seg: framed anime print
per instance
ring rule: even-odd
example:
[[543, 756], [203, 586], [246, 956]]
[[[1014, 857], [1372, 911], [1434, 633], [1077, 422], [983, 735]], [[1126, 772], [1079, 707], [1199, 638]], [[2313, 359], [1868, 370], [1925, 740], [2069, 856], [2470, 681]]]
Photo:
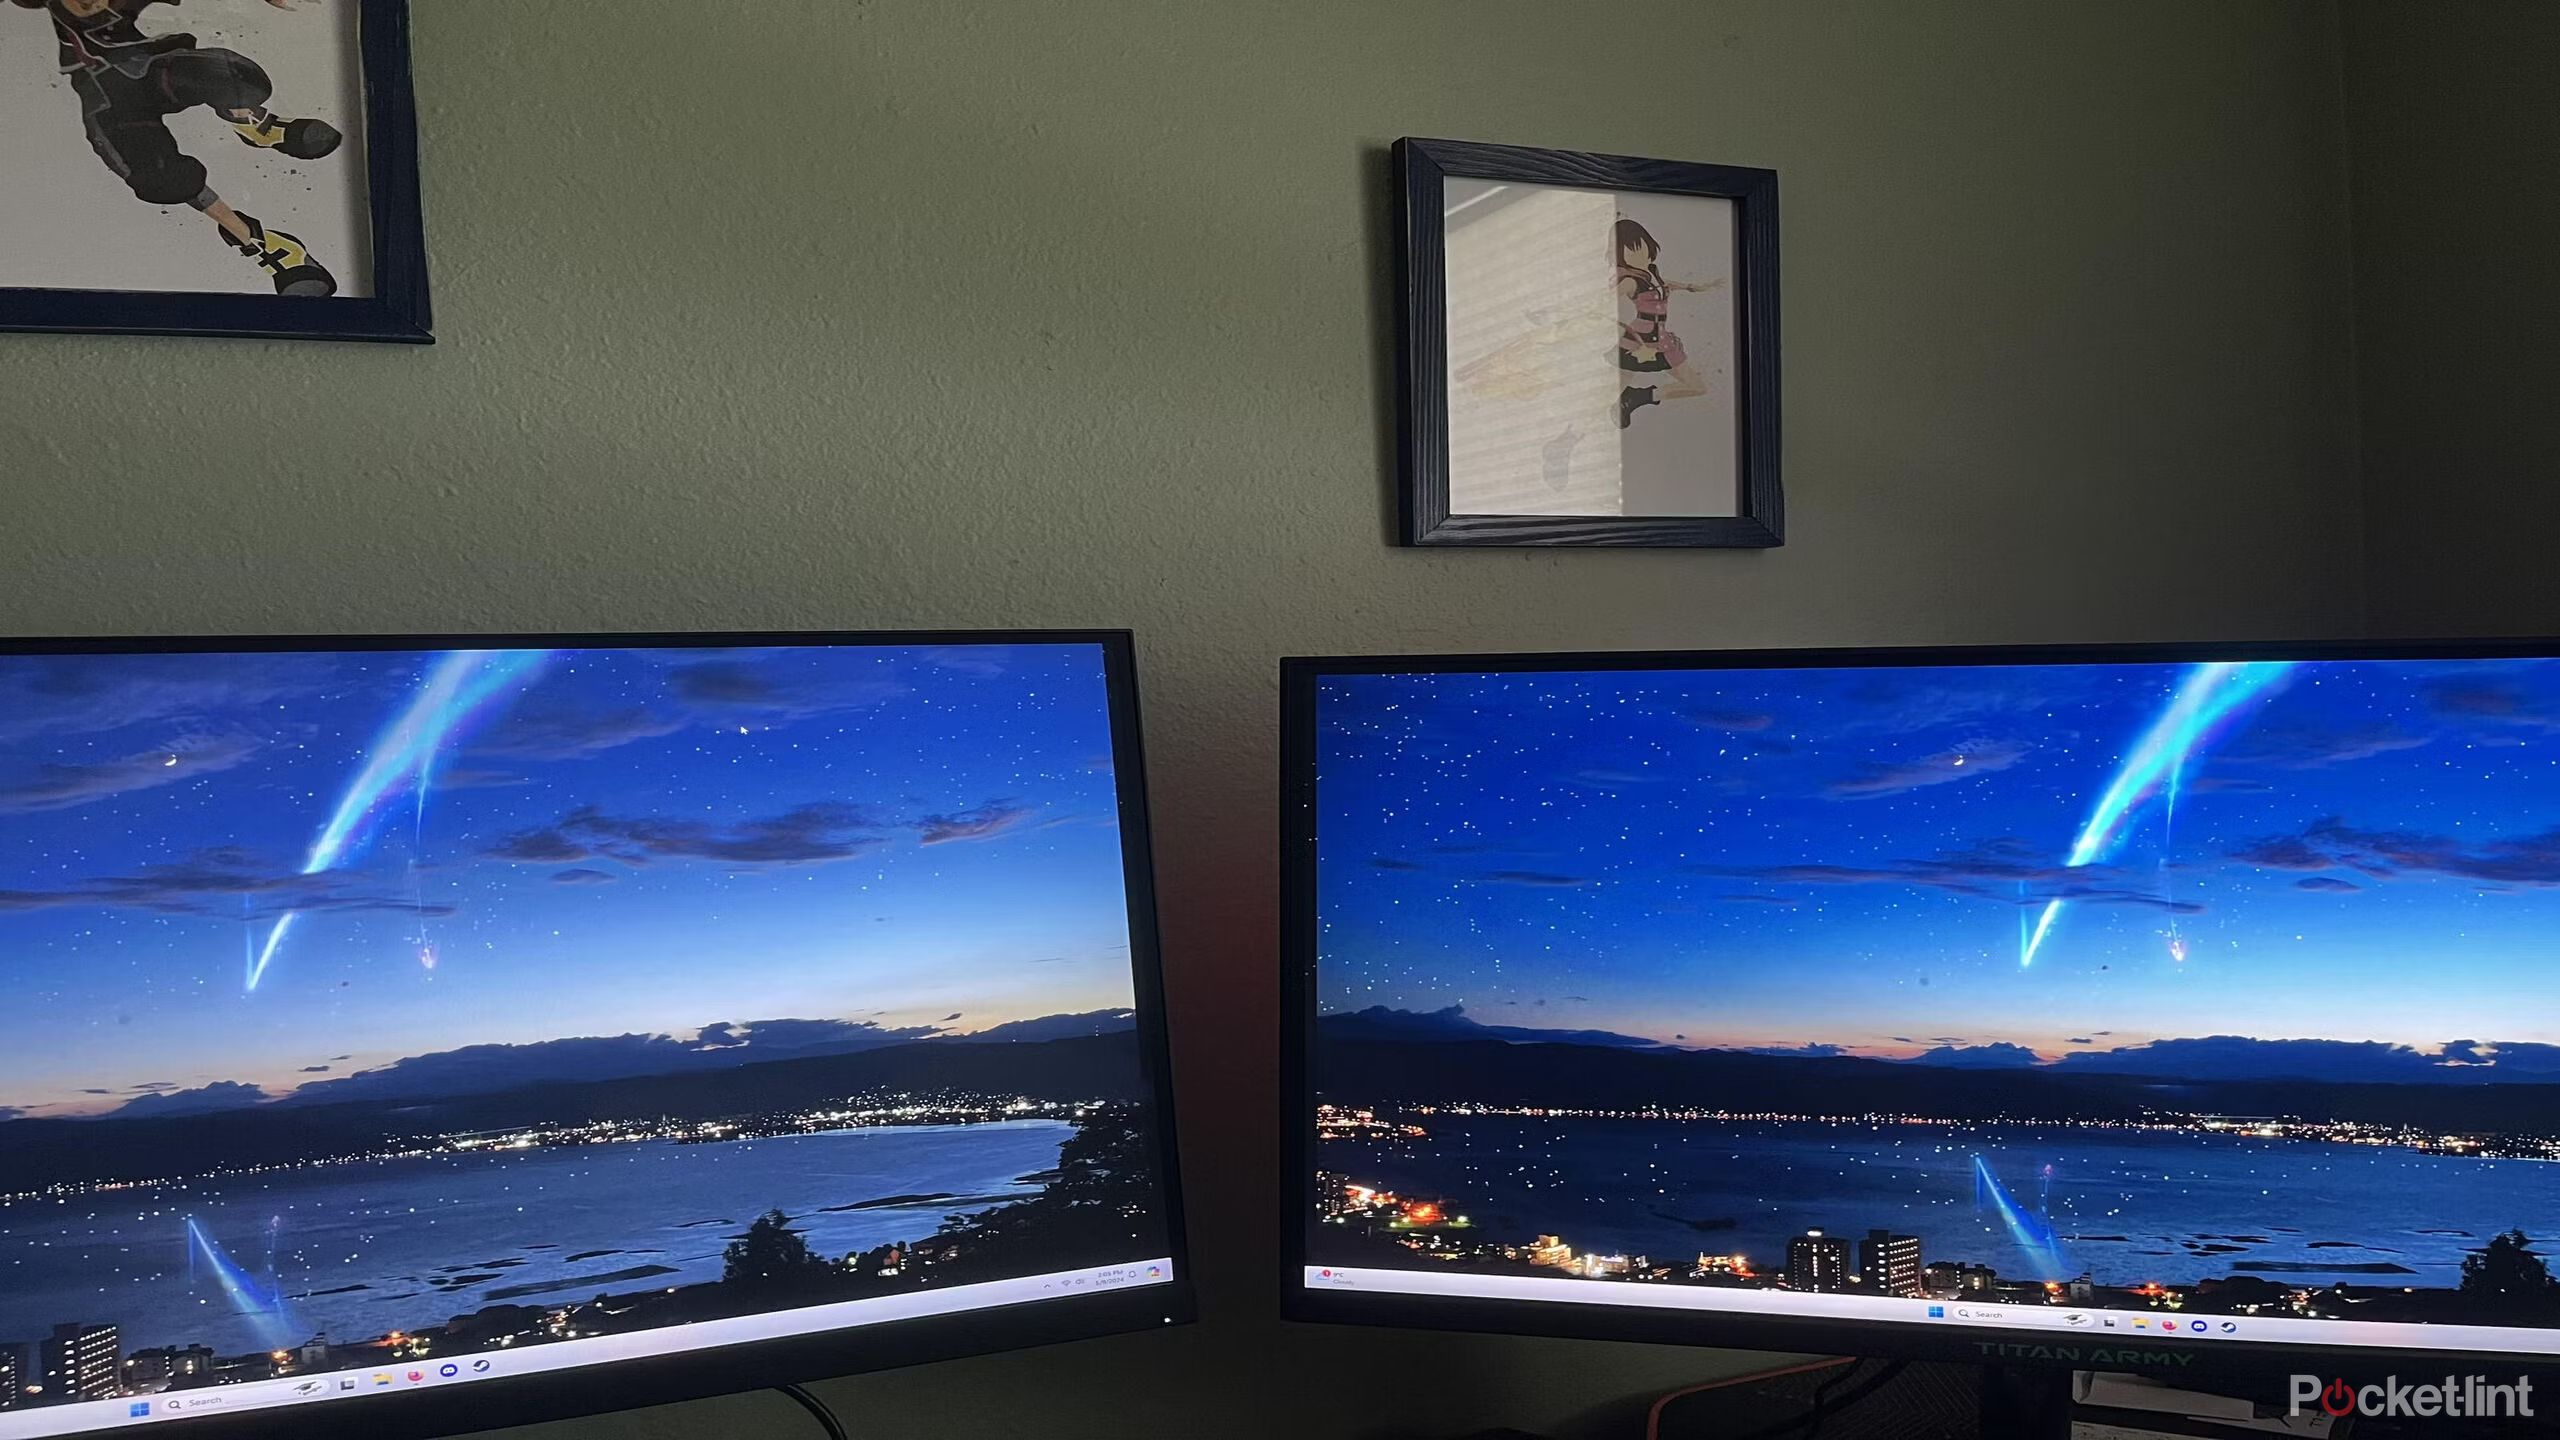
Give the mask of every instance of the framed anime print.
[[1410, 545], [1772, 547], [1784, 538], [1779, 462], [1776, 172], [1772, 170], [1410, 138], [1395, 147], [1402, 220], [1400, 387], [1403, 540]]
[[118, 332], [427, 342], [431, 337], [404, 0], [0, 0], [0, 165], [13, 201], [0, 209], [0, 330]]

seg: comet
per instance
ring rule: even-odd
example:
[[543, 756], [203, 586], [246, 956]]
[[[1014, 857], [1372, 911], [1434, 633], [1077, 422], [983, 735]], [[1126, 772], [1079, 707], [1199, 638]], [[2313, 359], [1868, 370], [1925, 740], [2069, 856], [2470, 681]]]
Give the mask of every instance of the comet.
[[[468, 724], [520, 689], [550, 657], [549, 650], [451, 651], [433, 667], [408, 705], [379, 735], [310, 849], [301, 873], [309, 877], [329, 870], [363, 849], [394, 800], [413, 792], [422, 825], [425, 796], [436, 757]], [[289, 909], [279, 917], [247, 970], [246, 989], [254, 993], [300, 913]]]
[[[2228, 729], [2240, 715], [2280, 687], [2296, 667], [2297, 661], [2196, 664], [2184, 677], [2165, 708], [2127, 754], [2062, 862], [2066, 868], [2083, 868], [2103, 858], [2121, 838], [2140, 804], [2166, 788], [2173, 800], [2187, 762]], [[2064, 908], [2065, 898], [2050, 899], [2022, 948], [2020, 967], [2030, 966]]]

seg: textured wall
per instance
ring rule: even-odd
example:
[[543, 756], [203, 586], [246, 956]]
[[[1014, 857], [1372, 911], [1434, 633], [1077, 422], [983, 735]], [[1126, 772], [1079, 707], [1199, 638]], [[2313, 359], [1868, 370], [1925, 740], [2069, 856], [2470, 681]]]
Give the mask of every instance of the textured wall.
[[[61, 632], [1126, 624], [1140, 632], [1160, 819], [1171, 990], [1209, 1322], [1191, 1329], [836, 1384], [869, 1436], [1377, 1433], [1392, 1425], [1557, 1424], [1616, 1398], [1746, 1362], [1700, 1352], [1283, 1328], [1266, 1318], [1272, 1175], [1274, 660], [1283, 652], [2056, 640], [2346, 633], [2358, 622], [2360, 552], [2335, 14], [2323, 3], [1780, 0], [1670, 5], [1064, 0], [558, 4], [426, 0], [415, 24], [440, 329], [434, 350], [0, 336], [6, 456], [0, 627]], [[1407, 132], [1767, 165], [1783, 172], [1789, 546], [1773, 553], [1423, 553], [1390, 548], [1386, 143]], [[539, 1431], [548, 1440], [795, 1433], [775, 1401], [756, 1397]], [[1325, 1367], [1313, 1383], [1262, 1383], [1297, 1365]]]
[[2551, 75], [2560, 64], [2560, 8], [2533, 0], [2453, 0], [2424, 6], [2352, 0], [2342, 5], [2347, 108], [2353, 161], [2356, 323], [2366, 471], [2371, 622], [2379, 634], [2560, 634], [2560, 588], [2551, 575], [2551, 550], [2560, 533], [2560, 487], [2551, 483], [2560, 446], [2560, 407], [2552, 403], [2552, 377], [2560, 368], [2560, 192], [2545, 177], [2560, 146], [2560, 111], [2550, 104]]

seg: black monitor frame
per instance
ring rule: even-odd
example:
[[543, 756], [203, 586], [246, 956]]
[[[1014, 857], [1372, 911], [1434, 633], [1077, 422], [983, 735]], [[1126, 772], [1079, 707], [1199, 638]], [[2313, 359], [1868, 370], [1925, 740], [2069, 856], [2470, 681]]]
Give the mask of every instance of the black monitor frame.
[[1172, 1275], [1163, 1283], [460, 1384], [149, 1423], [142, 1433], [171, 1440], [327, 1440], [361, 1433], [370, 1440], [423, 1440], [809, 1382], [904, 1366], [1189, 1323], [1197, 1317], [1182, 1203], [1133, 635], [1114, 629], [868, 631], [56, 638], [0, 639], [0, 659], [58, 655], [564, 649], [809, 648], [850, 646], [1093, 645], [1102, 650], [1121, 826], [1136, 1033], [1155, 1126]]
[[2475, 640], [2218, 642], [2155, 644], [1450, 654], [1285, 658], [1281, 675], [1281, 851], [1283, 1234], [1277, 1267], [1285, 1316], [1299, 1321], [1968, 1363], [2008, 1369], [2121, 1371], [2245, 1383], [2304, 1369], [2344, 1375], [2427, 1374], [2449, 1361], [2484, 1364], [2502, 1372], [2560, 1373], [2560, 1329], [2544, 1354], [2435, 1349], [2238, 1343], [2159, 1338], [2102, 1342], [2066, 1333], [1959, 1325], [1854, 1322], [1786, 1315], [1351, 1292], [1310, 1288], [1303, 1277], [1316, 1167], [1314, 1061], [1318, 947], [1316, 691], [1320, 680], [1344, 675], [1681, 670], [1758, 670], [2229, 662], [2560, 658], [2560, 638]]

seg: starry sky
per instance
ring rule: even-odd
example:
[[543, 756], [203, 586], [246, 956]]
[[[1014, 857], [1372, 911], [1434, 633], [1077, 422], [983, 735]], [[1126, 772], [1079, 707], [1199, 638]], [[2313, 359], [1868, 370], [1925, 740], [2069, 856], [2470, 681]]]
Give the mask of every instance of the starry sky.
[[[471, 1045], [531, 1045], [573, 1037], [661, 1036], [708, 1045], [783, 1039], [853, 1044], [1130, 1004], [1128, 936], [1102, 652], [1092, 645], [562, 651], [483, 668], [487, 694], [435, 717], [441, 729], [400, 728], [451, 656], [423, 653], [0, 658], [0, 1118], [108, 1113], [150, 1095], [268, 1096]], [[406, 771], [347, 827], [343, 853], [309, 874], [314, 847], [363, 773], [423, 733], [424, 788]], [[253, 990], [244, 982], [285, 915], [294, 916]]]
[[[1446, 1010], [1484, 1024], [1604, 1029], [1672, 1044], [1913, 1058], [1944, 1047], [2027, 1046], [2044, 1059], [2203, 1036], [2385, 1042], [2455, 1059], [2560, 1040], [2560, 1003], [2547, 979], [2560, 961], [2560, 661], [2299, 663], [2211, 732], [2179, 746], [2165, 782], [2129, 807], [2113, 843], [2081, 867], [2064, 864], [2084, 826], [2194, 668], [2154, 665], [1330, 676], [1319, 682], [1320, 1007]], [[2039, 915], [2064, 901], [2030, 965], [2021, 963]]]

